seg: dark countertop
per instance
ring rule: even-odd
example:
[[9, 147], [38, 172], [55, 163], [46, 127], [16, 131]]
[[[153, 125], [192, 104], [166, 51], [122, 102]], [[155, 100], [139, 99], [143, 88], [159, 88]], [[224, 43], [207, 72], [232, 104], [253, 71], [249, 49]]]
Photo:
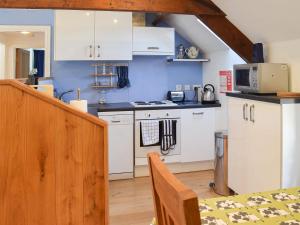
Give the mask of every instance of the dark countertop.
[[167, 107], [162, 106], [152, 107], [142, 107], [136, 108], [129, 103], [128, 102], [116, 103], [95, 104], [90, 104], [88, 105], [89, 111], [89, 113], [96, 115], [97, 115], [97, 112], [121, 111], [132, 111], [149, 110], [170, 109], [175, 109], [196, 108], [210, 108], [221, 107], [221, 104], [218, 102], [214, 104], [202, 104], [198, 102], [190, 101], [185, 101], [187, 102], [177, 103], [179, 105], [175, 106], [171, 106]]
[[226, 93], [227, 96], [239, 98], [253, 100], [259, 101], [272, 103], [279, 104], [299, 104], [300, 102], [300, 97], [293, 98], [289, 98], [279, 97], [275, 95], [263, 95], [253, 94], [235, 93]]

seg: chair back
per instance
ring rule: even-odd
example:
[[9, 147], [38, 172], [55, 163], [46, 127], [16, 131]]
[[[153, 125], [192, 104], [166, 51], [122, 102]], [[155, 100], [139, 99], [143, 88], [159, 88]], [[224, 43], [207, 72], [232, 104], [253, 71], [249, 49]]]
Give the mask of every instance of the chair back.
[[157, 225], [201, 225], [200, 217], [197, 194], [183, 184], [171, 173], [160, 159], [159, 153], [148, 153], [148, 160], [150, 172], [153, 195]]

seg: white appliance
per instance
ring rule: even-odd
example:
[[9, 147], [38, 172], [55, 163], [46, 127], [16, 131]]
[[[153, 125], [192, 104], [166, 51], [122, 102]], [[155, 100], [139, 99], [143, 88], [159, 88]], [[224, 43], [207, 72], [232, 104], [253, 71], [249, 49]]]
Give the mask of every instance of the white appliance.
[[132, 178], [133, 176], [134, 157], [133, 154], [133, 118], [134, 116], [132, 111], [121, 111], [119, 112], [99, 112], [98, 116], [109, 124], [108, 138], [109, 162], [109, 169], [110, 179], [113, 180], [113, 179]]
[[174, 28], [152, 27], [133, 27], [133, 55], [175, 55], [175, 30]]
[[[178, 109], [166, 109], [162, 110], [143, 110], [135, 112], [135, 166], [143, 165], [147, 165], [147, 154], [150, 152], [157, 152], [161, 154], [161, 148], [159, 144], [155, 146], [142, 146], [141, 139], [141, 122], [147, 120], [157, 120], [161, 121], [166, 120], [177, 120], [176, 131], [176, 144], [172, 150], [170, 150], [169, 154], [162, 156], [163, 160], [167, 163], [176, 162], [180, 162], [181, 148], [181, 111]], [[147, 106], [150, 108], [153, 106]]]
[[289, 78], [288, 67], [286, 64], [274, 63], [259, 63], [255, 64], [246, 64], [234, 65], [234, 89], [237, 91], [241, 91], [247, 93], [269, 93], [284, 92], [289, 90]]

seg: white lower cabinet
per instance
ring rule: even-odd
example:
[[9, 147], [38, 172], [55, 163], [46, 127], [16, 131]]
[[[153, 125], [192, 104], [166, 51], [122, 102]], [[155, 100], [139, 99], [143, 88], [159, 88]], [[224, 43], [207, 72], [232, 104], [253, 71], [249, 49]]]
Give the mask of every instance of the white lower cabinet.
[[[289, 124], [285, 123], [288, 117], [289, 113], [293, 113], [292, 110], [284, 110], [290, 104], [286, 105], [272, 103], [229, 97], [228, 104], [228, 136], [229, 140], [228, 159], [228, 181], [229, 187], [239, 194], [258, 192], [291, 187], [296, 185], [300, 185], [299, 166], [293, 165], [294, 170], [287, 173], [292, 164], [286, 162], [293, 162], [293, 158], [299, 155], [297, 149], [299, 148], [296, 142], [286, 142], [284, 137], [289, 136], [294, 136], [297, 132], [299, 135], [299, 130], [295, 129], [294, 124], [300, 121], [298, 117], [289, 118]], [[286, 182], [290, 177], [296, 178], [291, 182]]]
[[133, 112], [125, 112], [107, 112], [99, 113], [99, 117], [109, 123], [108, 132], [108, 142], [109, 164], [109, 169], [110, 179], [133, 178], [133, 164], [134, 166], [133, 155]]
[[181, 162], [185, 162], [208, 161], [214, 159], [214, 143], [215, 121], [215, 109], [211, 108], [197, 108], [193, 109], [181, 109], [181, 123], [182, 121], [181, 130], [181, 151], [182, 157]]

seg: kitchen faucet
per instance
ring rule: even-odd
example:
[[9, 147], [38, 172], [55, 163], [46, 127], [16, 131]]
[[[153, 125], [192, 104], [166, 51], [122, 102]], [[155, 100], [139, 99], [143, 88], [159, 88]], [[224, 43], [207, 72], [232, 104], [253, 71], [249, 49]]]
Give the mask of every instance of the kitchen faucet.
[[62, 92], [59, 96], [58, 94], [58, 98], [59, 100], [63, 100], [63, 96], [69, 93], [71, 93], [75, 91], [72, 89], [64, 92]]

